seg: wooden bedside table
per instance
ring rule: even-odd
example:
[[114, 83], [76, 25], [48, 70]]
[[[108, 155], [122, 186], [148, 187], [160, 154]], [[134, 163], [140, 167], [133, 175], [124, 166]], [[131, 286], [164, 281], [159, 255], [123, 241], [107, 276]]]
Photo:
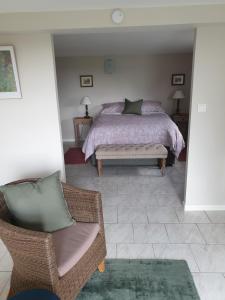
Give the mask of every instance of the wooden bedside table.
[[92, 122], [93, 122], [93, 118], [91, 117], [87, 118], [83, 117], [77, 117], [73, 118], [74, 127], [75, 139], [75, 143], [76, 145], [80, 145], [81, 142], [80, 137], [81, 139], [80, 131], [80, 127], [78, 126], [82, 125], [86, 125], [91, 126]]
[[173, 121], [175, 122], [183, 136], [186, 144], [187, 141], [188, 133], [188, 126], [189, 118], [189, 114], [185, 113], [178, 113], [180, 114], [175, 114], [171, 116]]

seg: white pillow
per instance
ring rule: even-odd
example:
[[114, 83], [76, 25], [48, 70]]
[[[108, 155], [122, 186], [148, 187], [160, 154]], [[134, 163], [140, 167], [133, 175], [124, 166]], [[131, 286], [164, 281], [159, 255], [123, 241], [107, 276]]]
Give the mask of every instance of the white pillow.
[[[142, 109], [142, 114], [145, 115], [151, 114], [153, 112], [160, 112], [164, 113], [166, 111], [162, 108], [161, 103], [162, 102], [149, 100], [144, 100], [142, 106], [141, 111]], [[106, 103], [102, 104], [103, 108], [101, 112], [101, 114], [122, 114], [122, 112], [124, 108], [124, 102], [114, 102], [110, 103]]]

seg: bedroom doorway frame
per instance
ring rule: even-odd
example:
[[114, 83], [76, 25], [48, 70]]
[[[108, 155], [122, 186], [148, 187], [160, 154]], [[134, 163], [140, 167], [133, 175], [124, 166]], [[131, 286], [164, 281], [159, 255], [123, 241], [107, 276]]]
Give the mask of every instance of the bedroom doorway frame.
[[[191, 122], [192, 103], [193, 81], [194, 63], [195, 51], [196, 37], [196, 33], [197, 27], [192, 25], [193, 24], [188, 24], [192, 29], [194, 32], [193, 55], [192, 63], [191, 78], [190, 96], [189, 109], [189, 116], [188, 129], [187, 146], [186, 159], [185, 174], [184, 191], [184, 195], [183, 202], [184, 210], [186, 210], [186, 202], [187, 194], [186, 194], [188, 171], [189, 146], [190, 136]], [[100, 30], [100, 32], [104, 32], [104, 30], [109, 31], [114, 29], [112, 28], [105, 28], [101, 27], [103, 28], [94, 28], [76, 29], [70, 28], [72, 29], [67, 29], [66, 32], [73, 33], [92, 33], [93, 31]], [[58, 100], [58, 108], [61, 134], [62, 148], [63, 149], [62, 129], [61, 124], [59, 98], [58, 94], [59, 94], [57, 78], [56, 73], [56, 62], [55, 64], [55, 68], [56, 84]], [[52, 34], [51, 32], [52, 43], [53, 47], [54, 61], [56, 61], [55, 51], [54, 40], [54, 35], [57, 34], [53, 32]], [[157, 27], [157, 26], [154, 26], [148, 25], [150, 26], [141, 26], [142, 29], [146, 30], [150, 28]], [[121, 26], [120, 28], [117, 28], [117, 30], [129, 30], [129, 32], [131, 28]], [[132, 29], [138, 30], [141, 28], [137, 26]], [[167, 24], [167, 25], [162, 25], [164, 26], [171, 26], [171, 24]], [[65, 168], [65, 161], [64, 163], [64, 170]], [[161, 25], [157, 25], [159, 26], [163, 26]], [[182, 26], [184, 25], [179, 25]]]

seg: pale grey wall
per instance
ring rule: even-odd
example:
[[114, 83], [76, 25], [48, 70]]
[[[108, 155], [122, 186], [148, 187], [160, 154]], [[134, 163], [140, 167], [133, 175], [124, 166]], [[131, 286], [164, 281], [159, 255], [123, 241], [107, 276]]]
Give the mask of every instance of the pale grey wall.
[[[175, 103], [170, 98], [174, 90], [181, 88], [184, 90], [186, 97], [181, 106], [182, 111], [188, 111], [189, 107], [191, 74], [192, 70], [192, 54], [178, 54], [176, 55], [162, 55], [140, 56], [124, 56], [114, 57], [115, 65], [115, 71], [111, 74], [104, 74], [104, 57], [70, 57], [56, 58], [57, 75], [59, 95], [60, 111], [62, 126], [62, 132], [63, 140], [74, 140], [74, 133], [72, 119], [75, 116], [79, 116], [84, 114], [84, 107], [80, 107], [80, 101], [83, 96], [89, 96], [92, 102], [89, 112], [93, 115], [100, 110], [102, 103], [117, 101], [121, 101], [126, 97], [132, 100], [141, 98], [147, 100], [154, 100], [161, 101], [164, 108], [170, 114], [175, 111]], [[174, 73], [186, 73], [186, 81], [184, 86], [178, 87], [171, 86], [171, 75]], [[90, 74], [94, 76], [94, 87], [90, 88], [80, 88], [79, 76], [84, 74]]]

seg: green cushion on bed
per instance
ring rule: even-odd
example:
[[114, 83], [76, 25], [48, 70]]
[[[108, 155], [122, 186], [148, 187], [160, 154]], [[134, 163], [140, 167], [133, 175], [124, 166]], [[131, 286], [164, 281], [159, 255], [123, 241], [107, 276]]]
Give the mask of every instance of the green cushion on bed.
[[17, 184], [13, 184], [2, 186], [0, 188], [0, 192], [2, 192], [4, 196], [6, 204], [12, 216], [14, 224], [25, 228], [38, 231], [51, 232], [68, 227], [74, 223], [74, 221], [68, 209], [67, 204], [64, 198], [62, 187], [59, 176], [59, 171], [47, 177], [39, 180], [34, 183], [28, 182]]
[[133, 101], [133, 102], [127, 99], [125, 99], [125, 103], [123, 112], [121, 113], [124, 114], [133, 114], [140, 115], [142, 114], [141, 109], [143, 101], [144, 100]]

